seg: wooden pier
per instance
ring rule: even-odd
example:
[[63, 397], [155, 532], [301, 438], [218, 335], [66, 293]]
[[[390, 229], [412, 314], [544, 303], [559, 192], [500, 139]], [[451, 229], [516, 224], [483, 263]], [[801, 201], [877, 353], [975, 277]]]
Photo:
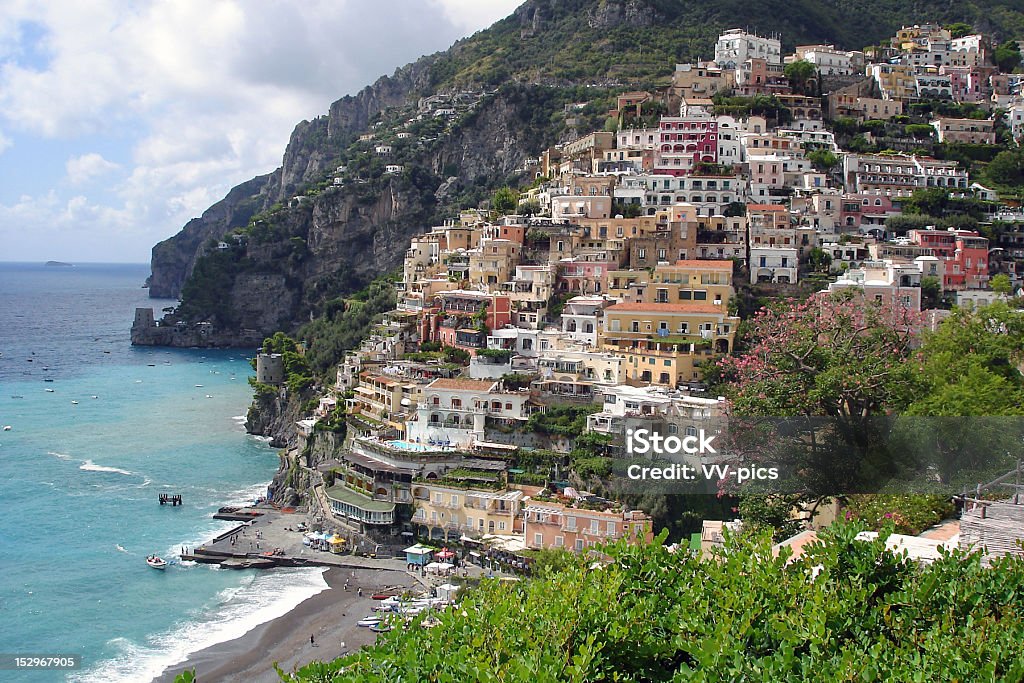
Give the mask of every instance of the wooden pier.
[[158, 499], [160, 505], [164, 505], [179, 506], [183, 504], [181, 494], [174, 494], [160, 493]]

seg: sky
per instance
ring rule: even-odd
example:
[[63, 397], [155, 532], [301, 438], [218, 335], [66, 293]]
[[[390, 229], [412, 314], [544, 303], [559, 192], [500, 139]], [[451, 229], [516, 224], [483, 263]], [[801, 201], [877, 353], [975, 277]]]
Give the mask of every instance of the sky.
[[0, 261], [148, 262], [153, 244], [172, 235], [242, 181], [278, 168], [294, 124], [326, 113], [331, 102], [424, 55], [436, 52], [508, 15], [522, 0], [129, 0], [0, 0]]

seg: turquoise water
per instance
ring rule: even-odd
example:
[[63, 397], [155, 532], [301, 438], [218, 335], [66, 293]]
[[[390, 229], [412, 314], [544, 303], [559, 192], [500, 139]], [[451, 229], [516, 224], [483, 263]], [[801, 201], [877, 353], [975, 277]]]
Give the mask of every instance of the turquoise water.
[[[325, 588], [319, 571], [303, 570], [258, 574], [176, 563], [161, 573], [146, 567], [144, 557], [154, 552], [172, 560], [182, 545], [194, 546], [232, 525], [210, 519], [220, 505], [249, 501], [262, 494], [277, 465], [277, 454], [263, 442], [245, 434], [241, 423], [251, 395], [246, 380], [252, 371], [243, 352], [132, 348], [127, 335], [135, 305], [162, 307], [174, 302], [150, 301], [140, 286], [148, 272], [146, 265], [82, 265], [70, 268], [0, 263], [0, 424], [12, 427], [0, 433], [0, 652], [80, 654], [85, 665], [74, 673], [0, 671], [0, 681], [48, 681], [69, 680], [147, 681], [194, 650], [235, 637]], [[163, 507], [156, 502], [159, 492], [183, 494], [182, 507]]]

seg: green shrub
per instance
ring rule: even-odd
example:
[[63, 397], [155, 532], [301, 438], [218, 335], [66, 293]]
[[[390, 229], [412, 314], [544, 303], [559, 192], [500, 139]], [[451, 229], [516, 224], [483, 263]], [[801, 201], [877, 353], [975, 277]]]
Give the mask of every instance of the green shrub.
[[436, 614], [437, 626], [427, 629], [414, 625], [379, 636], [376, 644], [330, 663], [313, 663], [291, 674], [278, 671], [285, 683], [324, 681], [506, 681], [512, 683], [610, 681], [629, 683], [660, 681], [911, 681], [1020, 680], [1024, 675], [1024, 562], [1011, 559], [983, 569], [977, 555], [949, 554], [922, 568], [887, 551], [884, 537], [869, 542], [854, 540], [860, 526], [838, 525], [820, 534], [821, 541], [806, 546], [804, 556], [787, 563], [789, 553], [774, 557], [766, 536], [729, 538], [725, 552], [710, 560], [691, 553], [671, 553], [658, 542], [648, 546], [615, 545], [601, 550], [611, 562], [592, 569], [594, 559], [586, 553], [538, 554], [539, 577], [515, 583], [487, 579], [465, 596], [459, 608]]
[[847, 500], [846, 517], [863, 523], [868, 529], [878, 531], [890, 525], [896, 533], [915, 535], [954, 515], [954, 507], [948, 497], [934, 495], [912, 495], [861, 494], [849, 496]]

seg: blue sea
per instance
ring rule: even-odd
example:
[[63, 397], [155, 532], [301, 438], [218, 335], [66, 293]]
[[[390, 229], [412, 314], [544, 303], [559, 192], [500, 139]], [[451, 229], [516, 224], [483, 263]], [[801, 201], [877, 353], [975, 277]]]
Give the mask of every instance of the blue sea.
[[[76, 672], [0, 672], [1, 681], [148, 681], [196, 650], [238, 636], [326, 588], [319, 570], [300, 569], [261, 573], [233, 571], [176, 561], [180, 546], [195, 546], [233, 525], [210, 518], [221, 505], [249, 502], [263, 494], [277, 466], [277, 453], [264, 442], [245, 433], [242, 423], [251, 395], [246, 379], [252, 373], [245, 352], [131, 347], [128, 334], [135, 306], [153, 306], [157, 311], [176, 302], [150, 300], [142, 286], [149, 266], [81, 264], [70, 267], [0, 263], [0, 426], [11, 426], [0, 433], [0, 653], [80, 654], [84, 666]], [[147, 568], [144, 558], [155, 552], [175, 562], [163, 573]], [[158, 493], [182, 493], [182, 507], [159, 506]]]

